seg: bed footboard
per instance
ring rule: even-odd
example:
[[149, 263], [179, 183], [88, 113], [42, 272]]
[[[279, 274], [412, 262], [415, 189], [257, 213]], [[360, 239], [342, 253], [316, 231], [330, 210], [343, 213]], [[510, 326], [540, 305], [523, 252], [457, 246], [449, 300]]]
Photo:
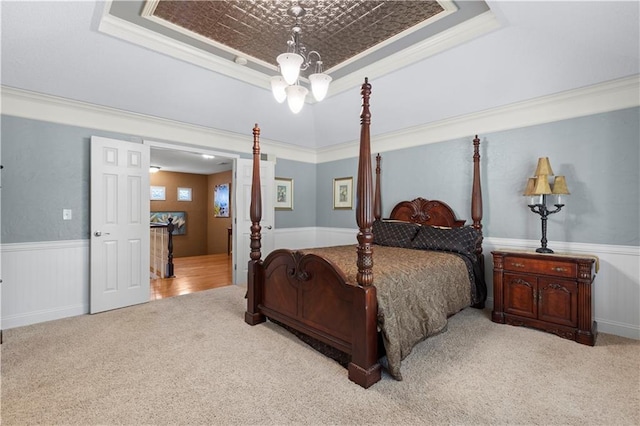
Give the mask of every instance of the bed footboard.
[[245, 315], [245, 321], [252, 325], [264, 321], [266, 316], [350, 355], [351, 361], [348, 366], [349, 378], [356, 383], [366, 388], [381, 379], [381, 368], [377, 360], [377, 308], [376, 289], [372, 286], [365, 287], [348, 283], [340, 270], [328, 260], [316, 255], [283, 249], [272, 252], [263, 262], [255, 262], [249, 274], [249, 286], [248, 290], [249, 308]]

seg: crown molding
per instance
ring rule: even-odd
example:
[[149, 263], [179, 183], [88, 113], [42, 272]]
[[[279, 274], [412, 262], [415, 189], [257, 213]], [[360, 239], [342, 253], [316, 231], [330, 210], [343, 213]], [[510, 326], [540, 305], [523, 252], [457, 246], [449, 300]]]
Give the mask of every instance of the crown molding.
[[[391, 151], [454, 139], [531, 126], [612, 111], [640, 106], [640, 74], [578, 89], [541, 97], [504, 106], [409, 128], [394, 132], [373, 136], [371, 141], [372, 151], [379, 152]], [[321, 163], [359, 156], [359, 140], [319, 149], [317, 153], [317, 162]]]
[[[138, 136], [142, 138], [187, 143], [208, 148], [247, 154], [252, 154], [253, 139], [250, 133], [242, 134], [131, 112], [14, 88], [1, 86], [2, 114], [37, 120]], [[280, 158], [312, 163], [316, 162], [315, 150], [261, 138], [261, 151]]]
[[[617, 110], [640, 106], [640, 74], [629, 77], [509, 105], [384, 134], [372, 136], [372, 150], [376, 152], [386, 152], [454, 139], [536, 125]], [[133, 135], [160, 140], [188, 143], [208, 148], [247, 154], [252, 154], [252, 138], [249, 134], [245, 135], [96, 105], [78, 101], [2, 86], [2, 114], [38, 120]], [[278, 158], [311, 163], [320, 163], [355, 157], [359, 155], [359, 141], [355, 140], [347, 143], [316, 149], [305, 148], [285, 143], [265, 139], [261, 139], [262, 151]]]

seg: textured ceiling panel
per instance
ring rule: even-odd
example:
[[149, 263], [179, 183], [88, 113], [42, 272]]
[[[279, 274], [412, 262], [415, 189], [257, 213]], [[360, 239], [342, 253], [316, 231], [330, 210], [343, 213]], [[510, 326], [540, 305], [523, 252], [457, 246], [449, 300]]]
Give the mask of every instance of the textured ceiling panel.
[[263, 0], [245, 1], [176, 1], [160, 0], [157, 5], [153, 15], [250, 56], [274, 65], [277, 55], [286, 51], [287, 43], [296, 20], [286, 12], [296, 3], [307, 12], [300, 19], [302, 31], [301, 40], [308, 51], [315, 50], [321, 53], [325, 71], [436, 15], [444, 10], [437, 1], [348, 1], [340, 0], [269, 1]]

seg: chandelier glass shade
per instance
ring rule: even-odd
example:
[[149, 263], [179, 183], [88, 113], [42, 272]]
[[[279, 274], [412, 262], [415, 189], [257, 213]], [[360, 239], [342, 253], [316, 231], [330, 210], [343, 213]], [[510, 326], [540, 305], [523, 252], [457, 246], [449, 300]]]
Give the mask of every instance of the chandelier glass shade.
[[285, 90], [288, 86], [288, 85], [282, 76], [279, 75], [271, 77], [271, 86], [274, 97], [278, 103], [283, 103], [286, 99], [287, 95]]
[[300, 72], [308, 69], [313, 65], [315, 72], [309, 76], [309, 80], [312, 92], [316, 101], [321, 101], [326, 97], [332, 78], [323, 72], [321, 55], [316, 51], [311, 51], [307, 53], [306, 48], [300, 41], [301, 28], [299, 22], [299, 18], [305, 15], [305, 11], [302, 7], [295, 5], [286, 12], [297, 20], [292, 30], [291, 39], [287, 41], [288, 51], [277, 56], [276, 58], [281, 75], [272, 77], [270, 81], [273, 95], [277, 102], [282, 103], [286, 98], [290, 109], [294, 114], [300, 112], [304, 104], [308, 89], [299, 84]]
[[299, 85], [293, 85], [286, 87], [285, 92], [286, 92], [288, 105], [291, 111], [295, 114], [301, 111], [305, 101], [306, 96], [309, 92], [307, 88]]
[[329, 75], [322, 73], [315, 73], [311, 75], [310, 74], [309, 79], [311, 83], [312, 91], [315, 99], [319, 102], [325, 98], [329, 88], [329, 85], [332, 79]]
[[287, 84], [291, 85], [295, 84], [298, 79], [300, 71], [300, 67], [303, 65], [304, 59], [302, 56], [296, 53], [283, 53], [278, 56], [277, 59], [281, 72], [282, 76]]

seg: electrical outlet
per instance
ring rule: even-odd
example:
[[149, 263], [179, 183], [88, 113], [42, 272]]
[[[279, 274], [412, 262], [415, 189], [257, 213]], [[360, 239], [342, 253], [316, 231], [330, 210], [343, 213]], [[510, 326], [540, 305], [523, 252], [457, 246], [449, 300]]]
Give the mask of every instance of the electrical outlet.
[[70, 209], [63, 209], [63, 220], [71, 220], [72, 218], [72, 210]]

